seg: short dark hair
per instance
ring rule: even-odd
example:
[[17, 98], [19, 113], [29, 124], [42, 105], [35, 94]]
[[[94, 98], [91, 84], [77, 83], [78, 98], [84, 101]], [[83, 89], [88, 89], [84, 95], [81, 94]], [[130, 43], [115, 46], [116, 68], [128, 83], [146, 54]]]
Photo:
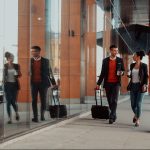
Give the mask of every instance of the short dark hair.
[[145, 56], [145, 52], [143, 51], [137, 51], [135, 54], [138, 56], [140, 56], [140, 60], [142, 60], [143, 56]]
[[115, 45], [111, 45], [110, 48], [111, 50], [113, 48], [117, 48], [117, 46]]
[[42, 49], [38, 46], [33, 46], [30, 48], [40, 52], [41, 50]]

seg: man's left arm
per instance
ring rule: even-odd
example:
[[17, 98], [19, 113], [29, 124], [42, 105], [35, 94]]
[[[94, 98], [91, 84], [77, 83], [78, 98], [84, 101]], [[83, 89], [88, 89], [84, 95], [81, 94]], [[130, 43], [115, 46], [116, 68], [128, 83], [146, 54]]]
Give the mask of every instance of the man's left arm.
[[45, 59], [45, 68], [46, 66], [45, 71], [46, 76], [48, 76], [48, 78], [50, 74], [49, 73], [49, 60], [47, 59]]
[[121, 65], [122, 77], [124, 74], [125, 69], [123, 59], [121, 59]]
[[47, 60], [47, 75], [50, 80], [51, 83], [54, 87], [56, 84], [56, 82], [53, 74], [52, 69], [49, 63], [49, 60]]

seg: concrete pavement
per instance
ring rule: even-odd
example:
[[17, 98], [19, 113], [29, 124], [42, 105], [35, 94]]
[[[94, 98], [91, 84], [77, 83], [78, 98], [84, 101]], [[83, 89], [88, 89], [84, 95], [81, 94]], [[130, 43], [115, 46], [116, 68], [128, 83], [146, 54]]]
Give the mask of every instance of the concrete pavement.
[[135, 127], [133, 123], [132, 124], [133, 113], [132, 113], [129, 100], [123, 102], [118, 105], [118, 118], [116, 122], [112, 125], [108, 124], [108, 120], [95, 120], [91, 118], [90, 112], [87, 112], [86, 114], [79, 117], [73, 118], [67, 121], [62, 122], [57, 125], [51, 126], [41, 130], [7, 142], [0, 145], [0, 149], [150, 149], [150, 96], [146, 96], [143, 105], [143, 114], [142, 114], [140, 127]]

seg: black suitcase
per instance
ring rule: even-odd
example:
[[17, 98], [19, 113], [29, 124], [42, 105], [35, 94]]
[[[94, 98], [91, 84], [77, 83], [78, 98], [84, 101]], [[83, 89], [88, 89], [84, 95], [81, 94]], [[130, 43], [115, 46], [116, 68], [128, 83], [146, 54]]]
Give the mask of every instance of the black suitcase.
[[[52, 88], [52, 93], [56, 92], [55, 93], [55, 95], [53, 94], [52, 96], [54, 104], [55, 105], [49, 105], [49, 110], [51, 118], [62, 118], [67, 117], [67, 109], [66, 105], [61, 105], [59, 100], [58, 89], [59, 88], [54, 88], [53, 90]], [[56, 104], [56, 100], [57, 102], [59, 104]]]
[[67, 110], [66, 105], [50, 105], [49, 108], [51, 118], [62, 118], [67, 117]]
[[[92, 118], [97, 119], [109, 119], [109, 107], [107, 106], [103, 106], [102, 101], [101, 90], [95, 90], [95, 97], [96, 105], [92, 105], [91, 110], [91, 112]], [[100, 96], [101, 105], [98, 105], [97, 103], [98, 91]]]
[[0, 104], [3, 103], [3, 96], [0, 92]]

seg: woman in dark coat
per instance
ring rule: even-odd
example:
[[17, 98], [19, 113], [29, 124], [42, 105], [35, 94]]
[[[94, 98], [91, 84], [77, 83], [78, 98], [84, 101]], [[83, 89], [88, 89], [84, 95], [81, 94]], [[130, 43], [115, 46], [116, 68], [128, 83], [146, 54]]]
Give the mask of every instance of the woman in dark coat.
[[138, 51], [133, 55], [133, 59], [135, 62], [130, 65], [130, 75], [129, 73], [128, 77], [131, 78], [130, 82], [127, 89], [130, 91], [130, 97], [132, 110], [134, 114], [133, 121], [134, 124], [135, 122], [135, 126], [139, 126], [139, 122], [141, 114], [141, 110], [142, 102], [144, 98], [145, 92], [147, 92], [148, 82], [148, 71], [147, 64], [146, 64], [142, 62], [141, 61], [143, 57], [144, 55], [145, 57], [144, 51]]
[[7, 105], [7, 111], [9, 119], [8, 124], [11, 124], [12, 123], [12, 119], [11, 106], [11, 104], [16, 114], [16, 119], [18, 122], [20, 118], [19, 115], [18, 111], [17, 98], [18, 92], [20, 88], [20, 86], [18, 78], [21, 76], [20, 67], [18, 64], [15, 64], [13, 63], [14, 59], [14, 55], [8, 52], [6, 52], [5, 55], [7, 62], [8, 63], [4, 64], [4, 89]]

